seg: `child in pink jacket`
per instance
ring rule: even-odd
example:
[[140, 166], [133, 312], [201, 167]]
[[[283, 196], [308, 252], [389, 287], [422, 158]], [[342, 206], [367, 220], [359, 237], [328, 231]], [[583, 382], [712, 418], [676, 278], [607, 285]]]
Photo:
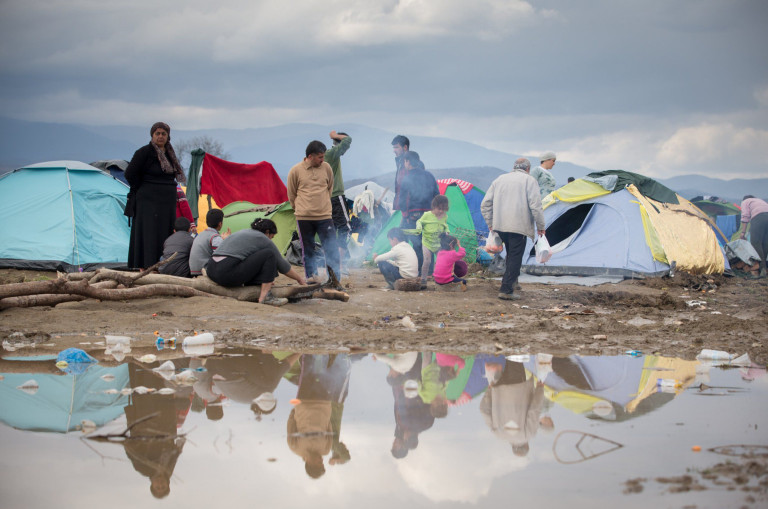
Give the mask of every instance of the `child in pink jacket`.
[[468, 264], [461, 259], [466, 255], [465, 248], [460, 246], [459, 240], [455, 237], [444, 233], [440, 235], [440, 249], [437, 254], [433, 275], [435, 283], [442, 285], [454, 283], [461, 283], [463, 287], [462, 290], [466, 290], [466, 280], [461, 278], [468, 273]]

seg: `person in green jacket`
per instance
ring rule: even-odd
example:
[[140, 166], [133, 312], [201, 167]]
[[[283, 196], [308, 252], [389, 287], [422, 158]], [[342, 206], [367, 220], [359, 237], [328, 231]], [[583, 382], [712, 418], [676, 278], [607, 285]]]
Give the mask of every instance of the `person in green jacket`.
[[330, 131], [330, 137], [333, 141], [333, 146], [325, 152], [324, 159], [332, 168], [334, 182], [331, 194], [332, 214], [332, 219], [336, 229], [337, 241], [339, 249], [339, 256], [342, 273], [348, 273], [344, 265], [350, 233], [350, 216], [346, 201], [344, 184], [341, 163], [341, 157], [350, 148], [352, 139], [347, 133]]

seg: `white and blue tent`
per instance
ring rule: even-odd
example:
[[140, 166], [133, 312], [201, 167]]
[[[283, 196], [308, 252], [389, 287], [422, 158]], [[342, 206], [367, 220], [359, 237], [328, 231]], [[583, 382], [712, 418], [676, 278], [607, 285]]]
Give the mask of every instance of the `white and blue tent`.
[[523, 259], [522, 272], [537, 275], [568, 275], [581, 276], [598, 275], [619, 276], [627, 278], [665, 275], [675, 268], [695, 274], [723, 273], [729, 267], [728, 262], [706, 215], [678, 194], [647, 177], [618, 169], [590, 174], [554, 191], [543, 200], [547, 239], [552, 249], [552, 257], [545, 263], [537, 263], [532, 240], [528, 240]]
[[53, 161], [30, 165], [8, 173], [0, 177], [0, 255], [0, 268], [72, 271], [97, 267], [119, 267], [126, 265], [130, 230], [128, 220], [124, 215], [128, 186], [103, 171], [79, 161]]

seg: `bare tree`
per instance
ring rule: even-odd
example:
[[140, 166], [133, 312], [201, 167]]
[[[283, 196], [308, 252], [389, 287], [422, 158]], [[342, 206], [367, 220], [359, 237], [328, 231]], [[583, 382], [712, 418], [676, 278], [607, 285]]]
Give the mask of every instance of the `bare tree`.
[[188, 171], [191, 160], [191, 152], [196, 149], [200, 148], [207, 153], [223, 159], [229, 159], [230, 155], [224, 151], [222, 144], [218, 141], [206, 135], [202, 135], [173, 141], [174, 148], [180, 163], [185, 172]]

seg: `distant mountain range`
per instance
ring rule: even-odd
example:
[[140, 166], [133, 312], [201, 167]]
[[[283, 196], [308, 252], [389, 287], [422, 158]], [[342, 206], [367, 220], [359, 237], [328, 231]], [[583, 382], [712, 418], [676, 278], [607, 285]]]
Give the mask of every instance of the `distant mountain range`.
[[[171, 129], [172, 140], [181, 140], [199, 136], [206, 136], [220, 142], [233, 161], [248, 163], [269, 161], [284, 180], [291, 167], [303, 158], [306, 144], [313, 139], [318, 139], [330, 146], [329, 132], [334, 129], [350, 133], [353, 139], [351, 148], [343, 158], [344, 177], [348, 187], [371, 179], [386, 187], [394, 183], [394, 158], [390, 142], [397, 133], [355, 124], [335, 126], [297, 123], [272, 127], [244, 129], [212, 129], [187, 131]], [[95, 126], [24, 121], [0, 117], [0, 173], [32, 163], [54, 160], [75, 160], [89, 162], [105, 159], [130, 159], [135, 150], [149, 141], [149, 127], [109, 126]], [[427, 167], [439, 178], [453, 177], [469, 181], [485, 190], [498, 175], [510, 170], [515, 159], [522, 156], [501, 152], [463, 141], [444, 138], [409, 135], [412, 149], [418, 151]], [[659, 181], [688, 198], [699, 195], [715, 195], [738, 202], [745, 193], [768, 198], [768, 178], [723, 180], [688, 174]], [[559, 160], [554, 171], [560, 186], [571, 176], [578, 178], [594, 171], [588, 168]], [[529, 158], [534, 166], [538, 162], [534, 156], [522, 155]]]

